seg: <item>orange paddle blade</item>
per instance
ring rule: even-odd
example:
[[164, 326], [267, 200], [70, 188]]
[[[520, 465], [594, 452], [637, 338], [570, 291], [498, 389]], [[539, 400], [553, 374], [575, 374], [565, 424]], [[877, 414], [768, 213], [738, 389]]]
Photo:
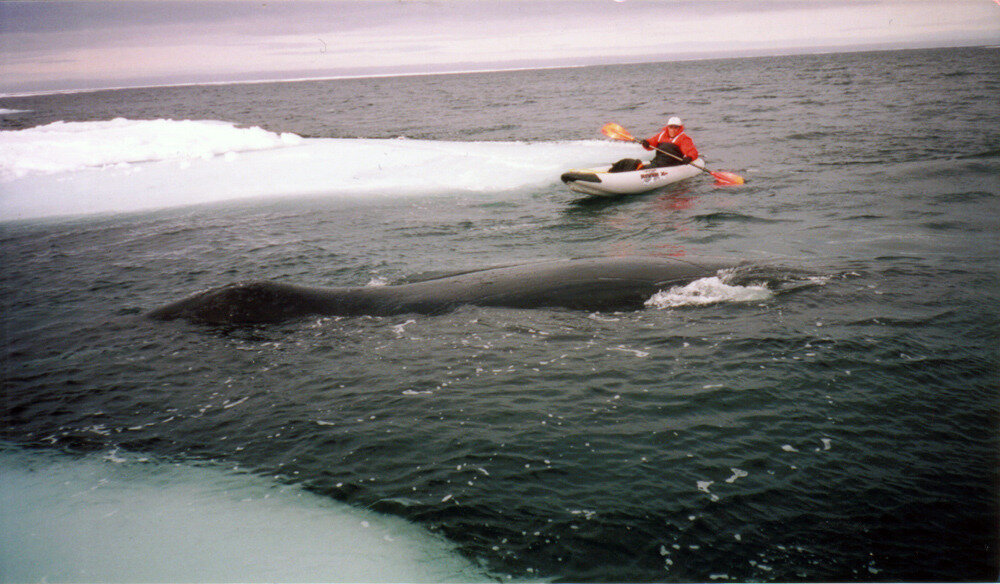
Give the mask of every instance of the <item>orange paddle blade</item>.
[[714, 171], [709, 171], [712, 176], [716, 179], [718, 185], [740, 185], [745, 184], [744, 178], [734, 173]]
[[615, 123], [607, 123], [601, 128], [601, 132], [608, 137], [619, 140], [630, 141], [636, 141], [636, 139], [626, 130], [621, 126]]

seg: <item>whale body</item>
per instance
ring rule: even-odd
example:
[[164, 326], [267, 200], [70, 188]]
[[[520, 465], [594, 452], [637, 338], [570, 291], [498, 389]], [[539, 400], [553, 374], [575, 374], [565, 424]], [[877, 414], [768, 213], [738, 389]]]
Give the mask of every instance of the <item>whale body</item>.
[[147, 315], [157, 320], [181, 319], [212, 324], [243, 324], [272, 323], [311, 315], [350, 316], [384, 316], [409, 313], [440, 314], [464, 305], [517, 308], [564, 308], [573, 310], [602, 311], [638, 310], [658, 291], [714, 275], [720, 270], [736, 264], [668, 258], [644, 258], [639, 257], [560, 260], [479, 270], [411, 283], [374, 287], [311, 287], [267, 281], [241, 282], [201, 292], [153, 311]]

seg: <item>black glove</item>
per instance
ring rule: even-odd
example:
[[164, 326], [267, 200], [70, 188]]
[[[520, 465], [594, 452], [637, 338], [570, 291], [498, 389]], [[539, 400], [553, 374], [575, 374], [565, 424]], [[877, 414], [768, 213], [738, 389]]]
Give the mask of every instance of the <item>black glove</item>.
[[641, 141], [641, 145], [645, 148], [647, 149], [651, 149], [652, 148], [649, 142], [649, 141], [644, 139], [644, 140]]
[[683, 163], [688, 164], [692, 162], [692, 158], [688, 156], [685, 156], [681, 159]]

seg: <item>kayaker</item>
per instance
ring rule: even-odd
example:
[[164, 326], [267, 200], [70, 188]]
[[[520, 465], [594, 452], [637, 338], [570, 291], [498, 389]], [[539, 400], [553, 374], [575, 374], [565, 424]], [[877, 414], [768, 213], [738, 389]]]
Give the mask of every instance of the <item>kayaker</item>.
[[[647, 150], [657, 149], [655, 156], [647, 166], [651, 167], [665, 167], [686, 164], [698, 158], [698, 152], [692, 140], [684, 131], [683, 123], [678, 116], [669, 117], [667, 124], [658, 134], [640, 143]], [[664, 153], [672, 154], [675, 158]]]

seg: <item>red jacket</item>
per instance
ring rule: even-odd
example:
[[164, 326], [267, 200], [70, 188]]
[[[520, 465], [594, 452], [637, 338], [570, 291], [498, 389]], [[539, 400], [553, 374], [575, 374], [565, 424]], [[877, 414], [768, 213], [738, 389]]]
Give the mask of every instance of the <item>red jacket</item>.
[[660, 132], [653, 137], [648, 139], [650, 146], [647, 150], [653, 150], [660, 144], [666, 142], [672, 142], [678, 146], [682, 154], [694, 160], [698, 158], [699, 154], [691, 138], [684, 132], [684, 126], [680, 126], [681, 130], [679, 134], [672, 139], [670, 138], [667, 127], [662, 128]]

